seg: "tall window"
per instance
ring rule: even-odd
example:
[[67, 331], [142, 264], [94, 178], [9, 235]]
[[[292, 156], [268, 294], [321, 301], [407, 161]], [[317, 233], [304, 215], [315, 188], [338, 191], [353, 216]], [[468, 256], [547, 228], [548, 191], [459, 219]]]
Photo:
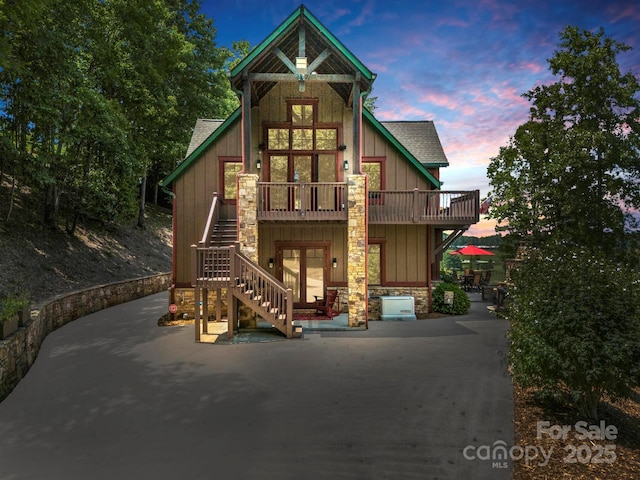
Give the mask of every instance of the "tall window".
[[367, 174], [369, 178], [368, 183], [370, 190], [385, 190], [385, 158], [379, 157], [363, 157], [362, 169], [363, 173]]
[[382, 241], [370, 240], [368, 247], [368, 275], [367, 280], [369, 285], [382, 285], [383, 275], [382, 269], [383, 247]]
[[316, 99], [289, 99], [287, 103], [287, 122], [265, 123], [263, 136], [266, 140], [267, 156], [269, 163], [268, 180], [272, 182], [335, 182], [339, 177], [339, 171], [337, 163], [338, 153], [338, 146], [341, 140], [341, 123], [323, 123], [319, 122], [318, 106], [320, 102]]
[[237, 176], [242, 170], [242, 163], [240, 158], [230, 158], [228, 159], [221, 159], [220, 164], [220, 190], [222, 193], [225, 200], [229, 202], [235, 202], [237, 193]]

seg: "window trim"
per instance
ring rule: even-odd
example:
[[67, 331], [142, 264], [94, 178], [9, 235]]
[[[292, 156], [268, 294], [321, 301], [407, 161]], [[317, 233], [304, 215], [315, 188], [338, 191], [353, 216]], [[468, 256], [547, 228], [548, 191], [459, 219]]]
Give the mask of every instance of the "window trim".
[[380, 283], [370, 283], [368, 272], [367, 275], [367, 284], [374, 286], [386, 286], [386, 267], [385, 269], [386, 261], [386, 239], [382, 238], [369, 238], [367, 245], [367, 258], [369, 254], [369, 246], [374, 245], [380, 245]]
[[225, 198], [225, 164], [240, 164], [240, 169], [238, 173], [243, 172], [242, 157], [219, 157], [219, 194], [226, 204], [237, 204], [237, 176], [236, 179], [236, 195], [232, 198]]

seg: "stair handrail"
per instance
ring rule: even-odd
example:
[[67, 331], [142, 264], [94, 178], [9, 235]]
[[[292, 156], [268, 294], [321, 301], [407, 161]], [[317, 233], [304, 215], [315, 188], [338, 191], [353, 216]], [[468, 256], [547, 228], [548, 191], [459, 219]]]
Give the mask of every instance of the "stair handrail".
[[267, 303], [269, 307], [277, 309], [278, 315], [284, 314], [287, 338], [291, 338], [293, 330], [293, 290], [286, 286], [269, 272], [260, 266], [240, 251], [240, 245], [236, 243], [230, 247], [230, 255], [233, 263], [231, 271], [233, 278], [238, 278], [245, 282], [252, 282], [252, 288], [257, 289], [256, 293], [261, 297], [261, 303]]
[[220, 207], [222, 203], [222, 198], [219, 197], [217, 192], [214, 192], [207, 220], [202, 238], [199, 243], [199, 247], [209, 247], [210, 245], [212, 232], [215, 226], [218, 222], [220, 217]]

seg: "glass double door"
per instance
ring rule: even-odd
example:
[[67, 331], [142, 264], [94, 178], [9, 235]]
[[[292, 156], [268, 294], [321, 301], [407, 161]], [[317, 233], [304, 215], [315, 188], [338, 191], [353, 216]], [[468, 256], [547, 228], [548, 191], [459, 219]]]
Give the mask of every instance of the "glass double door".
[[[276, 183], [287, 183], [288, 187], [280, 188], [272, 187], [269, 201], [272, 209], [279, 210], [299, 210], [303, 204], [301, 195], [304, 195], [304, 205], [306, 209], [316, 210], [328, 206], [334, 207], [333, 189], [313, 187], [313, 183], [322, 182], [335, 182], [337, 177], [335, 154], [294, 154], [290, 155], [270, 155], [270, 181]], [[302, 191], [297, 184], [311, 184]]]
[[336, 154], [301, 154], [281, 155], [273, 154], [269, 156], [270, 164], [270, 181], [279, 183], [288, 182], [298, 182], [302, 183], [317, 182], [336, 182]]
[[278, 261], [277, 270], [278, 276], [284, 285], [293, 289], [294, 303], [294, 308], [307, 308], [312, 306], [316, 296], [323, 298], [327, 273], [328, 257], [328, 246], [311, 246], [289, 247], [279, 246], [277, 254]]

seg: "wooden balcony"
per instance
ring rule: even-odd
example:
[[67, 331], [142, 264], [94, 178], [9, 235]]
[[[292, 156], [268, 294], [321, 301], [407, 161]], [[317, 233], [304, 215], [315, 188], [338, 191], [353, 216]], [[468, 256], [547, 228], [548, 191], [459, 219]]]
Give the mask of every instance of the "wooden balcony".
[[318, 182], [308, 183], [280, 183], [258, 182], [258, 220], [265, 221], [347, 221], [347, 184], [335, 182], [322, 183]]
[[415, 223], [428, 224], [454, 228], [464, 225], [470, 225], [479, 222], [479, 191], [445, 191], [435, 190], [427, 191], [415, 189], [411, 191], [369, 191], [369, 224], [404, 224]]
[[[479, 221], [479, 191], [457, 191], [421, 190], [416, 189], [408, 191], [369, 191], [369, 224], [429, 224], [453, 228], [470, 225]], [[280, 183], [258, 182], [258, 210], [257, 215], [259, 221], [346, 221], [348, 217], [347, 183]]]

